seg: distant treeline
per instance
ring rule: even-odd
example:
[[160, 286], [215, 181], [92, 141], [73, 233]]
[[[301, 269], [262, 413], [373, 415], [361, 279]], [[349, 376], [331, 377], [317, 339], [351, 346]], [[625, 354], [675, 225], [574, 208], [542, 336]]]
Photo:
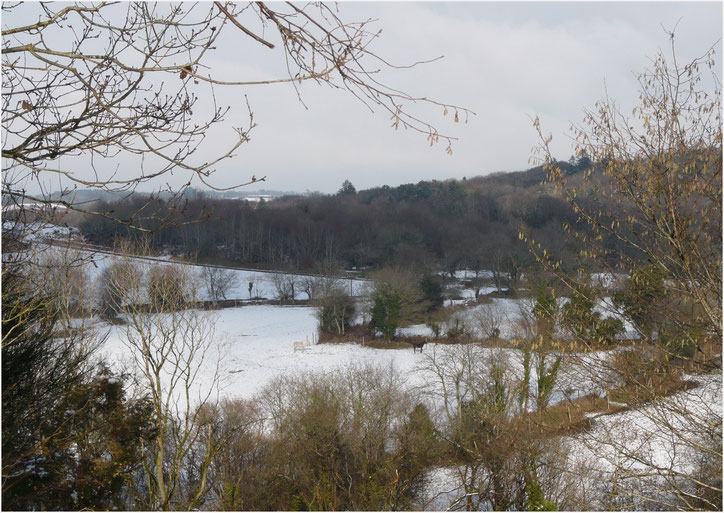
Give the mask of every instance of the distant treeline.
[[[118, 202], [99, 201], [95, 208], [138, 226], [154, 230], [151, 236], [151, 247], [195, 257], [201, 261], [307, 270], [330, 264], [347, 267], [417, 266], [452, 271], [459, 268], [489, 269], [532, 264], [529, 249], [518, 237], [521, 230], [529, 231], [536, 240], [545, 241], [547, 248], [565, 261], [574, 263], [577, 252], [561, 228], [564, 223], [575, 227], [578, 219], [567, 203], [542, 183], [545, 177], [543, 169], [539, 167], [526, 171], [459, 180], [427, 181], [393, 187], [385, 186], [357, 192], [347, 183], [336, 195], [285, 196], [276, 200], [254, 204], [245, 201], [196, 196], [181, 203], [168, 204], [161, 199], [134, 197]], [[86, 216], [72, 221], [95, 244], [110, 245], [118, 237], [138, 236], [137, 230], [97, 216]], [[566, 173], [577, 174], [591, 164], [561, 163]]]

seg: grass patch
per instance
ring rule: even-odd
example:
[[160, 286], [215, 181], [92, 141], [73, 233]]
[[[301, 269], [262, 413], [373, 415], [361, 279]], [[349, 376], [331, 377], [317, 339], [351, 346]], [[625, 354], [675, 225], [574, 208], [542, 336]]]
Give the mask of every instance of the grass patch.
[[672, 375], [663, 376], [659, 379], [646, 384], [629, 384], [623, 387], [610, 391], [608, 395], [612, 401], [624, 403], [630, 406], [635, 406], [642, 405], [658, 397], [666, 397], [685, 390], [689, 390], [698, 386], [697, 382], [689, 380], [681, 380], [678, 376]]
[[380, 338], [375, 338], [367, 341], [364, 345], [368, 347], [379, 349], [409, 349], [413, 346], [401, 340], [396, 340], [388, 341], [384, 339]]
[[606, 399], [593, 394], [551, 406], [541, 411], [530, 412], [517, 416], [514, 422], [519, 423], [525, 435], [534, 438], [545, 438], [567, 434], [579, 433], [589, 429], [593, 425], [592, 414], [613, 414], [625, 411], [629, 408], [609, 403]]
[[332, 333], [323, 333], [319, 335], [318, 343], [331, 344], [356, 343], [368, 347], [380, 349], [407, 349], [412, 347], [407, 341], [406, 343], [407, 338], [402, 338], [391, 341], [388, 341], [383, 338], [371, 335], [366, 325], [356, 325], [348, 329], [343, 335]]
[[634, 349], [629, 349], [616, 354], [613, 361], [614, 369], [619, 377], [619, 386], [608, 393], [611, 400], [625, 403], [632, 406], [646, 403], [658, 397], [663, 397], [698, 386], [694, 381], [687, 381], [682, 378], [682, 366], [670, 359], [668, 354], [661, 348], [653, 345], [642, 345]]
[[356, 325], [349, 328], [344, 334], [328, 333], [327, 332], [319, 334], [318, 343], [330, 343], [334, 344], [343, 343], [357, 343], [365, 345], [369, 340], [373, 339], [365, 325]]

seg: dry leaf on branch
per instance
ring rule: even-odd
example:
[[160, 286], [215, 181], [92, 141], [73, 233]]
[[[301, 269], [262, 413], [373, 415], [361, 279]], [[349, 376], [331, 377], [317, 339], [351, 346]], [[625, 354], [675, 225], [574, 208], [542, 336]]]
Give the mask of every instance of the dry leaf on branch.
[[183, 80], [190, 74], [194, 72], [191, 66], [185, 66], [181, 68], [180, 78]]

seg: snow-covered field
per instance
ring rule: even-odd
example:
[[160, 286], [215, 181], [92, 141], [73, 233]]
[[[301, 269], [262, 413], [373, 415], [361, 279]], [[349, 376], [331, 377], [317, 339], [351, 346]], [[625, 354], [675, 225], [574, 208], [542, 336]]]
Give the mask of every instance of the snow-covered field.
[[[409, 349], [401, 350], [387, 350], [365, 347], [359, 344], [313, 344], [318, 330], [314, 307], [250, 305], [209, 312], [215, 319], [215, 331], [213, 335], [222, 355], [221, 364], [222, 396], [233, 398], [250, 398], [260, 391], [275, 376], [301, 373], [305, 371], [324, 372], [353, 363], [370, 363], [376, 366], [394, 365], [402, 380], [415, 381], [415, 366], [424, 356]], [[128, 360], [128, 350], [124, 342], [124, 326], [107, 327], [110, 333], [103, 349], [111, 359], [120, 362]], [[210, 364], [200, 376], [198, 388], [208, 387], [212, 380], [214, 367]], [[294, 351], [294, 341], [309, 341], [311, 345], [303, 350]]]
[[[221, 396], [233, 398], [250, 398], [260, 391], [270, 380], [279, 375], [293, 375], [308, 371], [319, 373], [330, 371], [353, 363], [377, 366], [393, 366], [402, 382], [411, 387], [418, 387], [432, 379], [423, 370], [430, 357], [444, 358], [461, 346], [432, 343], [425, 345], [423, 353], [416, 353], [409, 349], [377, 349], [355, 343], [335, 344], [315, 344], [317, 329], [316, 308], [300, 306], [248, 305], [201, 313], [212, 317], [214, 331], [211, 335], [220, 355]], [[581, 358], [570, 358], [563, 361], [560, 373], [559, 385], [553, 396], [554, 402], [570, 397], [575, 398], [597, 390], [587, 365], [580, 366]], [[126, 327], [103, 325], [109, 334], [103, 350], [112, 361], [128, 362], [128, 348], [124, 343]], [[522, 376], [522, 355], [515, 349], [492, 349], [475, 346], [475, 350], [485, 358], [492, 351], [505, 353], [508, 367], [517, 380]], [[214, 360], [210, 358], [208, 364], [198, 378], [197, 389], [203, 389], [211, 386], [215, 366], [210, 364]], [[405, 331], [424, 333], [428, 328], [423, 325], [412, 327]], [[303, 350], [294, 350], [294, 342], [307, 342], [311, 344]]]
[[[2, 226], [2, 232], [17, 232], [22, 234], [22, 240], [26, 242], [41, 242], [50, 239], [71, 240], [81, 240], [82, 238], [78, 229], [59, 226], [48, 223], [43, 223], [37, 222], [25, 224], [18, 223], [11, 221], [3, 221]], [[5, 206], [2, 210], [5, 211]]]

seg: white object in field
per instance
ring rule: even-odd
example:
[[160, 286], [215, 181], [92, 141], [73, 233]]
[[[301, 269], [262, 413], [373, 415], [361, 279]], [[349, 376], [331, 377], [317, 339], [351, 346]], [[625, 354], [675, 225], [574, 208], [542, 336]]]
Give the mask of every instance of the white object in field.
[[303, 342], [299, 341], [295, 341], [294, 343], [293, 341], [293, 351], [297, 352], [297, 349], [303, 350], [304, 352], [306, 347], [310, 346], [310, 343], [307, 341]]

